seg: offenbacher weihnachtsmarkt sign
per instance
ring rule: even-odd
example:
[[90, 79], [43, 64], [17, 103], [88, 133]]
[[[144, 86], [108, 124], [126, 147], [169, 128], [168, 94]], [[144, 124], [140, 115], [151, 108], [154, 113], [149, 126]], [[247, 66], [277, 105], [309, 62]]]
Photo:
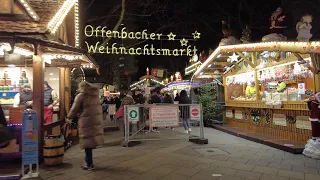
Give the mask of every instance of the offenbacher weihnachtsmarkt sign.
[[[105, 46], [102, 42], [97, 42], [94, 44], [89, 44], [86, 40], [87, 49], [89, 53], [117, 54], [142, 55], [170, 56], [192, 56], [196, 55], [197, 51], [196, 46], [188, 45], [188, 41], [184, 38], [179, 40], [181, 44], [181, 48], [177, 49], [171, 49], [157, 48], [152, 44], [146, 44], [140, 47], [133, 47], [129, 48], [121, 46], [120, 44], [114, 43], [110, 44], [107, 42]], [[161, 33], [149, 33], [145, 30], [138, 32], [128, 32], [126, 27], [124, 27], [119, 31], [108, 30], [106, 26], [102, 27], [101, 26], [95, 27], [90, 25], [85, 26], [85, 37], [101, 37], [119, 39], [144, 40], [151, 40], [155, 41], [164, 40], [175, 41], [176, 35], [172, 33], [165, 35]], [[196, 31], [192, 33], [194, 41], [195, 40], [200, 38], [200, 33]]]

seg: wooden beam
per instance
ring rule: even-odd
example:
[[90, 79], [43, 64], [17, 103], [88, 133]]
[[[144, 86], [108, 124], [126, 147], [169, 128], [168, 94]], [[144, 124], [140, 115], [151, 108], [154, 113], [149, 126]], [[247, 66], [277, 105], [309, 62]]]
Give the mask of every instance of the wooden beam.
[[[65, 71], [65, 100], [64, 104], [65, 102], [65, 107], [66, 115], [68, 114], [70, 110], [71, 96], [71, 85], [70, 72], [70, 68], [66, 68]], [[65, 119], [65, 117], [61, 117], [64, 119]]]
[[297, 53], [293, 53], [297, 58], [303, 60], [303, 57], [300, 57], [302, 56]]
[[60, 119], [60, 120], [64, 120], [65, 116], [66, 118], [65, 100], [65, 69], [67, 68], [60, 68], [59, 85], [59, 103], [60, 101], [59, 105], [60, 117], [59, 115]]
[[257, 65], [257, 61], [256, 63], [257, 60], [256, 55], [257, 57], [257, 52], [251, 52], [252, 63], [256, 65]]
[[43, 154], [44, 135], [44, 81], [45, 63], [42, 57], [42, 52], [37, 48], [38, 50], [37, 55], [33, 57], [33, 110], [37, 113], [38, 121], [38, 135], [39, 149], [38, 154], [39, 152], [39, 157], [42, 158]]
[[246, 57], [244, 55], [242, 52], [237, 52], [238, 55], [242, 58], [243, 58], [243, 60], [247, 62], [252, 68], [255, 68], [257, 66], [254, 64]]
[[229, 63], [225, 62], [214, 62], [215, 65], [217, 65], [225, 66]]

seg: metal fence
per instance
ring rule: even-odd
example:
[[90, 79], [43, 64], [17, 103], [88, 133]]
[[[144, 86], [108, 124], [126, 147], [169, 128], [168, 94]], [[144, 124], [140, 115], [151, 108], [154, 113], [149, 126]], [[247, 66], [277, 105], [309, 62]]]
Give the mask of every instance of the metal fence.
[[130, 105], [124, 107], [124, 127], [125, 143], [132, 141], [162, 140], [173, 139], [204, 139], [203, 125], [203, 121], [202, 108], [201, 104], [149, 104], [147, 105]]

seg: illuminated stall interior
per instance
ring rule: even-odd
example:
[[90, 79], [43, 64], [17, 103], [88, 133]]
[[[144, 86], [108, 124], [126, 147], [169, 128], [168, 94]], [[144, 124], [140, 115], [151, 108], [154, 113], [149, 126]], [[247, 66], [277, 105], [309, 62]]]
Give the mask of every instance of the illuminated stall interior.
[[[79, 4], [78, 0], [48, 0], [44, 1], [34, 0], [18, 0], [14, 1], [8, 0], [4, 0], [0, 9], [0, 41], [0, 102], [5, 110], [5, 114], [8, 122], [8, 126], [14, 126], [16, 132], [16, 136], [7, 147], [0, 148], [1, 157], [13, 157], [13, 154], [21, 152], [21, 130], [22, 116], [25, 106], [13, 107], [15, 95], [21, 92], [23, 86], [29, 84], [32, 89], [32, 108], [37, 114], [38, 118], [39, 140], [39, 154], [41, 156], [44, 137], [46, 135], [62, 133], [61, 128], [64, 123], [65, 118], [70, 109], [70, 96], [71, 82], [70, 78], [72, 70], [86, 68], [98, 68], [97, 64], [84, 50], [79, 47], [80, 38], [79, 15]], [[58, 96], [58, 102], [54, 107], [54, 113], [53, 122], [49, 124], [44, 124], [44, 81], [48, 81], [49, 85], [55, 90]]]
[[163, 86], [164, 84], [164, 83], [159, 81], [159, 79], [151, 75], [146, 75], [141, 77], [140, 77], [138, 82], [133, 83], [130, 87], [131, 90], [142, 89], [145, 87], [150, 87]]
[[[308, 120], [309, 112], [307, 108], [306, 101], [316, 92], [320, 90], [320, 81], [319, 77], [320, 67], [320, 42], [266, 42], [262, 43], [258, 43], [235, 45], [221, 46], [217, 48], [193, 75], [193, 79], [204, 79], [211, 78], [214, 73], [214, 68], [223, 66], [223, 85], [225, 89], [226, 110], [225, 119], [227, 123], [232, 126], [278, 137], [285, 139], [301, 142], [305, 142], [311, 137], [311, 128]], [[301, 124], [305, 124], [302, 128]]]

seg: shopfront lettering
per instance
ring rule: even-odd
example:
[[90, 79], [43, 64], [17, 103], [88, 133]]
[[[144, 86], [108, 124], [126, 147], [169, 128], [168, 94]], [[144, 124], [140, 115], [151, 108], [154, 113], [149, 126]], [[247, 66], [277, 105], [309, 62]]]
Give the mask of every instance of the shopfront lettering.
[[[189, 56], [191, 57], [197, 54], [197, 50], [196, 46], [187, 45], [188, 41], [183, 38], [183, 40], [180, 40], [181, 48], [175, 49], [159, 48], [155, 48], [153, 44], [146, 44], [140, 47], [130, 47], [132, 48], [125, 47], [116, 43], [109, 44], [109, 43], [104, 44], [99, 41], [93, 44], [88, 43], [90, 42], [85, 41], [86, 46], [89, 53], [112, 54], [118, 54], [141, 55], [164, 56]], [[84, 30], [85, 36], [89, 38], [96, 38], [100, 37], [105, 38], [124, 39], [137, 40], [153, 40], [151, 41], [164, 40], [175, 41], [176, 35], [172, 33], [165, 35], [161, 33], [149, 33], [146, 29], [142, 31], [138, 32], [132, 32], [128, 31], [126, 27], [123, 27], [120, 31], [109, 30], [106, 26], [102, 27], [102, 26], [95, 27], [91, 25], [87, 25]], [[201, 34], [196, 31], [195, 33], [192, 33], [194, 39], [199, 39]]]

